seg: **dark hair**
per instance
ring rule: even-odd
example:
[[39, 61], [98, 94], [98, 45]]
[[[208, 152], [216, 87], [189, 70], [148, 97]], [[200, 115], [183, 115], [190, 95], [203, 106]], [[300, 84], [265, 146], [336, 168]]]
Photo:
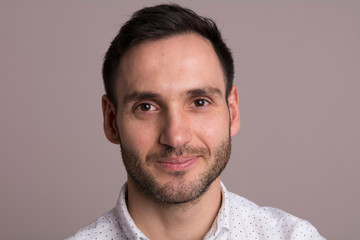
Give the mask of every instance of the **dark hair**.
[[193, 11], [175, 4], [163, 4], [158, 6], [144, 8], [134, 13], [131, 19], [123, 25], [119, 32], [112, 42], [108, 50], [105, 55], [102, 72], [104, 83], [106, 93], [113, 104], [117, 105], [115, 90], [114, 90], [116, 75], [120, 62], [125, 52], [135, 45], [147, 40], [157, 40], [179, 34], [189, 33], [193, 32], [198, 34], [209, 40], [212, 44], [222, 66], [226, 80], [226, 100], [232, 87], [234, 75], [234, 65], [232, 56], [230, 51], [222, 39], [221, 34], [216, 25], [211, 19], [199, 16]]

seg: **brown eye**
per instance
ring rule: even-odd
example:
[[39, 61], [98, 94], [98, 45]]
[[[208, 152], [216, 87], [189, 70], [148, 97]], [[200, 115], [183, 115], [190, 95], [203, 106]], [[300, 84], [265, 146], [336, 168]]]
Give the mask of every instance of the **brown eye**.
[[143, 104], [142, 104], [139, 106], [141, 111], [147, 111], [151, 110], [151, 104], [145, 103]]
[[142, 103], [138, 105], [137, 105], [135, 109], [137, 111], [142, 112], [146, 112], [155, 111], [159, 109], [153, 105], [149, 103]]
[[196, 99], [194, 102], [194, 106], [197, 107], [203, 107], [207, 105], [208, 103], [209, 105], [209, 101], [208, 101], [204, 99]]

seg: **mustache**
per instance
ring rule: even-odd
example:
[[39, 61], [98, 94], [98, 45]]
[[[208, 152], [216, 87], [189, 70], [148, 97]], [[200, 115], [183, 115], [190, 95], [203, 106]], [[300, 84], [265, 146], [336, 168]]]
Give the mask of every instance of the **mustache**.
[[175, 157], [188, 156], [200, 156], [204, 158], [204, 159], [208, 159], [210, 155], [210, 153], [208, 149], [204, 147], [196, 147], [185, 145], [182, 146], [178, 148], [173, 148], [169, 147], [164, 149], [160, 152], [151, 154], [146, 157], [146, 162], [152, 162], [160, 159], [167, 158]]

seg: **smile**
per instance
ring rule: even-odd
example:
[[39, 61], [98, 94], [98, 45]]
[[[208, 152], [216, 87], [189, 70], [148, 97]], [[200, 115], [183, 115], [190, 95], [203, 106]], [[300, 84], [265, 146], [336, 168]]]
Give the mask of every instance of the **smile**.
[[155, 166], [162, 169], [166, 171], [183, 171], [188, 169], [195, 165], [200, 158], [196, 156], [192, 156], [190, 157], [180, 157], [167, 159], [163, 159], [155, 162]]

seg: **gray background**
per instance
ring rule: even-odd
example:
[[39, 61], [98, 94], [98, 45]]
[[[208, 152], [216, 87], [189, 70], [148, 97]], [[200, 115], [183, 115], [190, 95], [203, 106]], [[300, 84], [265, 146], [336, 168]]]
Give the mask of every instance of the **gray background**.
[[[236, 65], [236, 83], [240, 92], [241, 130], [233, 140], [233, 156], [222, 178], [230, 190], [244, 196], [261, 205], [277, 207], [310, 221], [328, 239], [360, 239], [359, 132], [360, 22], [360, 1], [277, 1], [181, 1], [182, 4], [216, 20], [234, 54]], [[71, 234], [114, 206], [121, 186], [126, 178], [118, 147], [109, 143], [103, 135], [100, 98], [103, 93], [101, 67], [103, 55], [122, 23], [136, 10], [159, 1], [0, 1], [0, 122], [0, 239], [61, 239]]]

